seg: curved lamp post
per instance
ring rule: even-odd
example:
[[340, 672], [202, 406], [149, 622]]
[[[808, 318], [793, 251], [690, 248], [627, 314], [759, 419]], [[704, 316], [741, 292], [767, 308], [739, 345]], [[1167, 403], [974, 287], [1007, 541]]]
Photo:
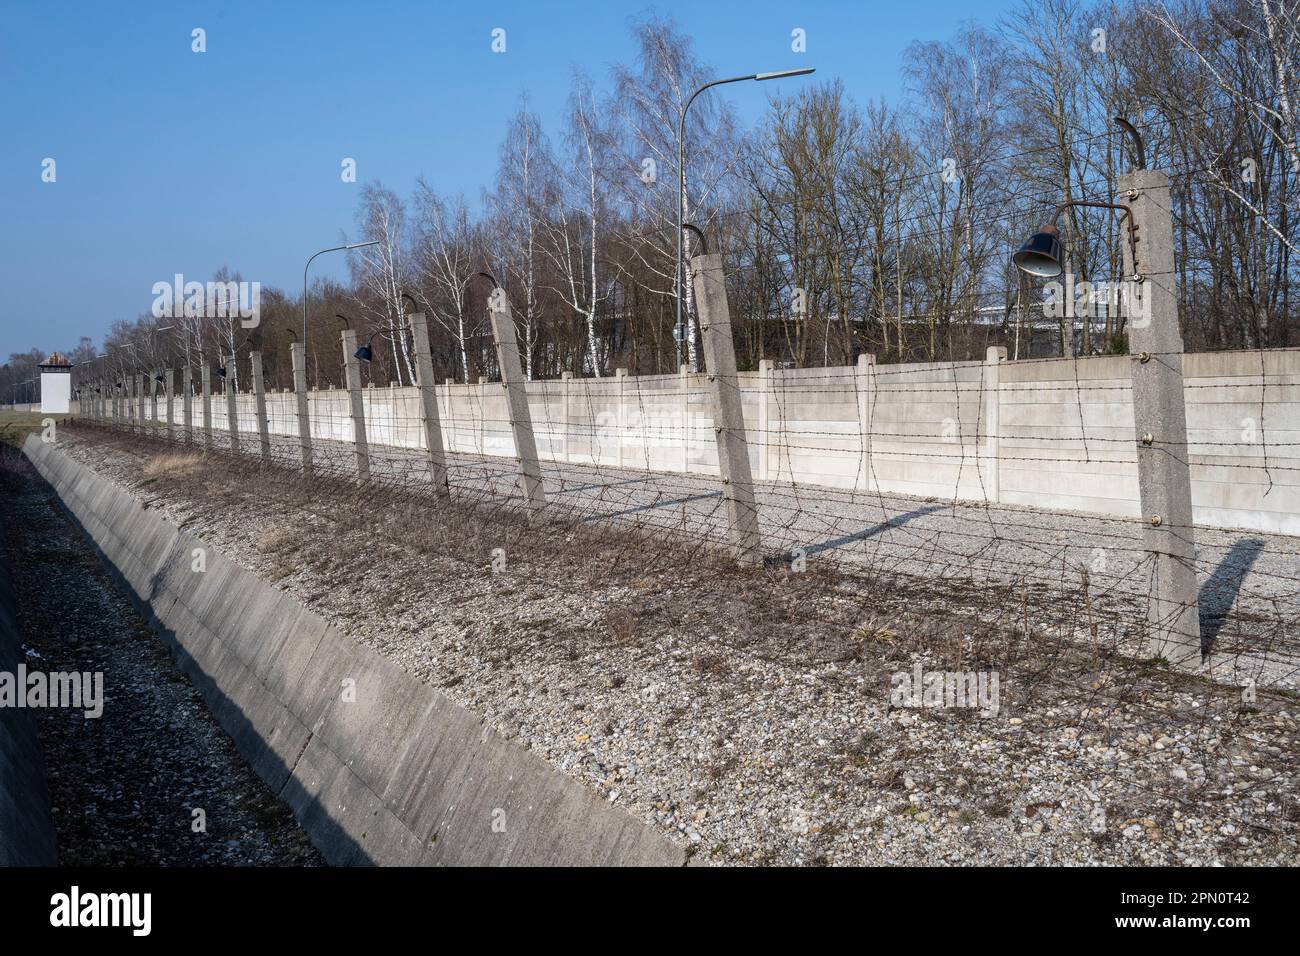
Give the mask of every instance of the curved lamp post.
[[[1078, 200], [1058, 204], [1051, 219], [1027, 240], [1012, 257], [1012, 262], [1020, 271], [1033, 276], [1048, 278], [1060, 275], [1063, 268], [1058, 228], [1056, 224], [1064, 210], [1071, 207], [1088, 207], [1112, 209], [1121, 211], [1125, 214], [1127, 237], [1135, 270], [1138, 260], [1136, 248], [1138, 227], [1135, 222], [1132, 207], [1122, 204]], [[1131, 137], [1138, 169], [1145, 169], [1145, 153], [1141, 136], [1133, 125], [1123, 117], [1117, 117], [1114, 122]]]
[[352, 243], [320, 250], [309, 257], [304, 267], [304, 280], [302, 334], [304, 344], [307, 340], [307, 320], [308, 272], [311, 262], [318, 256], [329, 252], [349, 250], [379, 244], [381, 239], [358, 243]]
[[682, 230], [684, 215], [684, 128], [687, 112], [694, 99], [701, 93], [715, 86], [744, 81], [763, 81], [812, 74], [816, 68], [799, 69], [752, 74], [711, 81], [697, 88], [687, 100], [679, 116], [678, 143], [678, 165], [679, 179], [677, 195], [677, 229], [675, 274], [676, 308], [676, 324], [674, 328], [678, 365], [682, 363], [682, 346], [685, 339], [685, 329], [683, 321], [683, 253]]

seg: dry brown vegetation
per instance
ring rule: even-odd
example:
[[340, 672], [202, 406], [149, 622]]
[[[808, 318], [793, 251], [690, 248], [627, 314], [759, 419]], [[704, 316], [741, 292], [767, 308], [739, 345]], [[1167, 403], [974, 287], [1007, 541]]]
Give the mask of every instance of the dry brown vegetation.
[[182, 453], [162, 453], [151, 457], [144, 465], [141, 470], [142, 477], [147, 481], [155, 481], [162, 478], [174, 478], [187, 477], [196, 473], [203, 463], [202, 457], [198, 454]]

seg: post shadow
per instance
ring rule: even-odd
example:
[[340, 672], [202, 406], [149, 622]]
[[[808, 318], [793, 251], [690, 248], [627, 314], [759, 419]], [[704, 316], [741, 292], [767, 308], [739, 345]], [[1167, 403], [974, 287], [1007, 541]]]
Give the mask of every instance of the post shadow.
[[1199, 591], [1198, 598], [1201, 633], [1201, 654], [1208, 653], [1240, 591], [1243, 581], [1264, 548], [1264, 541], [1252, 538], [1243, 538], [1234, 544], [1221, 560]]

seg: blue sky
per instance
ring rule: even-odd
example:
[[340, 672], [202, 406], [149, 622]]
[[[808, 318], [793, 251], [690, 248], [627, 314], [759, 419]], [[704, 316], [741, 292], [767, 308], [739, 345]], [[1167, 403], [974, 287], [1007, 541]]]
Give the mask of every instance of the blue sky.
[[[994, 21], [1013, 0], [927, 0], [925, 4], [749, 2], [637, 3], [382, 2], [64, 3], [10, 1], [0, 22], [0, 265], [0, 353], [71, 346], [81, 334], [99, 341], [113, 320], [149, 310], [152, 284], [179, 273], [203, 281], [224, 264], [267, 287], [298, 288], [304, 259], [350, 230], [361, 183], [379, 180], [405, 197], [421, 174], [443, 193], [463, 192], [474, 204], [493, 175], [505, 121], [524, 91], [550, 131], [557, 127], [574, 67], [584, 68], [605, 89], [610, 65], [634, 59], [628, 24], [650, 9], [673, 18], [695, 41], [697, 55], [721, 75], [815, 65], [819, 80], [840, 77], [855, 100], [898, 99], [904, 51], [913, 40], [948, 39], [966, 20]], [[721, 91], [747, 125], [760, 114], [772, 89], [768, 84], [736, 84]], [[312, 275], [346, 275], [344, 258], [318, 258]], [[797, 26], [807, 31], [807, 53], [792, 53], [789, 34]], [[357, 184], [340, 181], [342, 158], [357, 159]], [[507, 53], [491, 53], [491, 30], [506, 29]], [[191, 29], [206, 29], [207, 53], [191, 52]], [[57, 182], [41, 182], [42, 160], [56, 159]]]

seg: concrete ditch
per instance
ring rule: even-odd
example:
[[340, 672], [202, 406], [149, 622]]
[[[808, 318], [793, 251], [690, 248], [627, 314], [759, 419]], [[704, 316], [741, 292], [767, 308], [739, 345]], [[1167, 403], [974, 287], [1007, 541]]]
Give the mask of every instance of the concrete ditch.
[[608, 805], [583, 786], [487, 728], [477, 716], [370, 650], [346, 637], [291, 596], [277, 590], [142, 505], [132, 496], [33, 435], [23, 449], [168, 644], [244, 757], [289, 806], [324, 857], [332, 864], [446, 865], [683, 865], [686, 854], [623, 810]]
[[[57, 864], [57, 847], [43, 758], [37, 735], [36, 723], [30, 711], [13, 706], [0, 705], [0, 867], [21, 866], [52, 866]], [[14, 676], [25, 657], [17, 615], [16, 597], [9, 571], [9, 555], [3, 527], [0, 523], [0, 673]]]

